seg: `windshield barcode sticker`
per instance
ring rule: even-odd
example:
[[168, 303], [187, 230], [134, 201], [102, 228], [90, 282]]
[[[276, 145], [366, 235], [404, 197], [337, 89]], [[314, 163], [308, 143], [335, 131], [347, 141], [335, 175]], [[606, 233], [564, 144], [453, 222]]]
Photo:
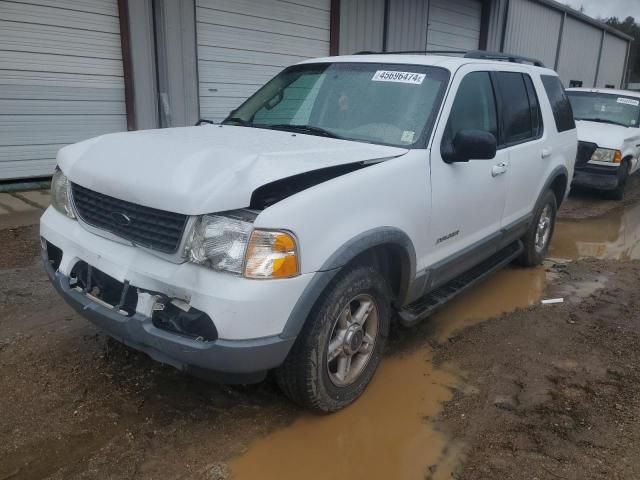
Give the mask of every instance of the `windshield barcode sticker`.
[[404, 131], [401, 137], [401, 142], [406, 143], [410, 143], [414, 141], [415, 132], [413, 131]]
[[401, 82], [400, 83], [416, 84], [417, 85], [422, 84], [426, 76], [425, 74], [419, 73], [410, 72], [394, 71], [384, 71], [376, 71], [372, 78], [372, 81]]
[[634, 106], [640, 106], [640, 100], [636, 100], [627, 98], [620, 97], [618, 98], [617, 99], [617, 103], [626, 104]]

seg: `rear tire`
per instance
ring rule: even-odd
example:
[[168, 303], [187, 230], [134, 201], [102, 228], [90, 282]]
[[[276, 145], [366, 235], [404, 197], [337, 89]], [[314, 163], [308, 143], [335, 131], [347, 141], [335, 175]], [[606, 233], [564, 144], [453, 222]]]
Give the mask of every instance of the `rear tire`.
[[542, 197], [538, 203], [534, 212], [533, 220], [526, 234], [521, 239], [524, 245], [524, 251], [516, 261], [520, 265], [528, 267], [540, 265], [548, 253], [549, 246], [554, 232], [557, 212], [557, 203], [554, 191], [548, 190]]
[[353, 266], [342, 271], [329, 285], [312, 311], [283, 365], [276, 370], [276, 379], [283, 393], [296, 403], [306, 408], [324, 413], [334, 412], [350, 404], [361, 395], [370, 382], [380, 362], [389, 329], [391, 308], [389, 287], [383, 276], [371, 266]]

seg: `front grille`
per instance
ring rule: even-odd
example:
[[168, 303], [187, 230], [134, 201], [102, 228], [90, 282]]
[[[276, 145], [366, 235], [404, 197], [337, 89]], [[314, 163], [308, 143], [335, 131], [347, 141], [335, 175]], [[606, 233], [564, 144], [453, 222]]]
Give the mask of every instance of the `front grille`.
[[579, 140], [576, 158], [576, 167], [581, 167], [585, 165], [591, 158], [597, 147], [595, 143], [580, 141]]
[[88, 189], [76, 184], [72, 184], [72, 192], [74, 204], [79, 217], [88, 224], [94, 227], [108, 231], [118, 236], [145, 247], [165, 253], [174, 253], [178, 249], [188, 217], [185, 215], [142, 206], [102, 194]]

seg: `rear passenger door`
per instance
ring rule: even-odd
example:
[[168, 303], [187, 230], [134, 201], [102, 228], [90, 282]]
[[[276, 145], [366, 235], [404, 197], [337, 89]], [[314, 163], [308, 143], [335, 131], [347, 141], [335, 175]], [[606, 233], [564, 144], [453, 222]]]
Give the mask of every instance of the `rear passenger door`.
[[497, 92], [501, 122], [499, 145], [499, 149], [508, 155], [509, 168], [507, 173], [508, 183], [505, 208], [502, 222], [502, 226], [507, 235], [503, 240], [503, 245], [519, 238], [528, 224], [528, 216], [533, 209], [543, 182], [547, 177], [552, 151], [551, 147], [547, 144], [539, 101], [533, 79], [528, 73], [515, 71], [498, 71], [493, 74]]

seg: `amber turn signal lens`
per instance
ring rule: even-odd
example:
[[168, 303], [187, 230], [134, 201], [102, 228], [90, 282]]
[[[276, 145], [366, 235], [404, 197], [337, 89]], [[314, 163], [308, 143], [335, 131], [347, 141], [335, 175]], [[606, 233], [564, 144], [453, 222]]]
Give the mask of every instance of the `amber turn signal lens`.
[[275, 278], [288, 278], [299, 274], [299, 264], [297, 254], [297, 247], [295, 239], [292, 235], [286, 232], [259, 230], [254, 230], [248, 244], [245, 260], [245, 277], [258, 279]]
[[620, 150], [615, 150], [614, 159], [614, 163], [621, 163], [622, 159], [622, 154]]

